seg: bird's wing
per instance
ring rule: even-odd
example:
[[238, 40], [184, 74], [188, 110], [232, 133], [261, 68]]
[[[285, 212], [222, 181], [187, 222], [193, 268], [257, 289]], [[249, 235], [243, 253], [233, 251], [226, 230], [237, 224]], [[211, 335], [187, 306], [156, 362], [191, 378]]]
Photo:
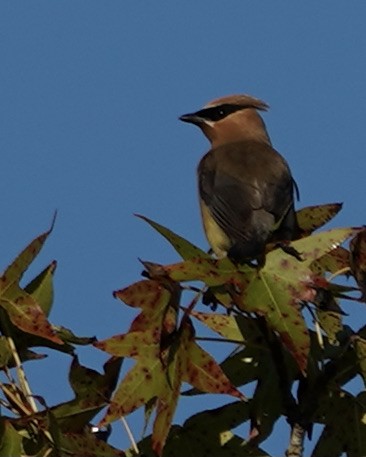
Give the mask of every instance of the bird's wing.
[[208, 153], [202, 160], [198, 169], [200, 196], [209, 209], [214, 220], [233, 242], [245, 242], [256, 236], [266, 238], [277, 221], [283, 217], [293, 201], [293, 188], [292, 179], [286, 163], [278, 153], [266, 145], [239, 144], [224, 148], [219, 148]]

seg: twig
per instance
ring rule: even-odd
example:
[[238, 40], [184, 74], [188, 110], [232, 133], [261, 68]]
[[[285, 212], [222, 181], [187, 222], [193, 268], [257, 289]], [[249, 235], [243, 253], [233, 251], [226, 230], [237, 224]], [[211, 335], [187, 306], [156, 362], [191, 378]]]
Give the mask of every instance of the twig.
[[14, 360], [17, 372], [19, 383], [24, 395], [27, 399], [31, 408], [33, 413], [38, 412], [37, 406], [24, 371], [21, 361], [12, 337], [7, 336], [7, 341], [11, 350]]
[[304, 445], [305, 431], [304, 427], [297, 423], [294, 423], [292, 426], [290, 442], [285, 454], [286, 457], [303, 457]]
[[139, 450], [133, 435], [131, 430], [124, 416], [123, 415], [120, 419], [125, 429], [134, 451], [137, 455], [139, 454]]

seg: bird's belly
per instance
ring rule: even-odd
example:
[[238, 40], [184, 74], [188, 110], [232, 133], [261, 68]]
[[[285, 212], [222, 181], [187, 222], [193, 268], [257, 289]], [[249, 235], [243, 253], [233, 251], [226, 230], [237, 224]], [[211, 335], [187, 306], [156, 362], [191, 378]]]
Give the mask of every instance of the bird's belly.
[[212, 249], [218, 258], [226, 257], [227, 253], [231, 246], [230, 240], [219, 226], [212, 217], [209, 209], [203, 201], [201, 201], [201, 213], [206, 237]]

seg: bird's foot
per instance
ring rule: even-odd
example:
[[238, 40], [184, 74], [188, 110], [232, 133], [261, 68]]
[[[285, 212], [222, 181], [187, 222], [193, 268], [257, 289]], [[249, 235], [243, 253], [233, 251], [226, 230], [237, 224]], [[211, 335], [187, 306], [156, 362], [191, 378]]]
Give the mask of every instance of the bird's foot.
[[301, 257], [301, 253], [298, 252], [294, 247], [289, 244], [289, 242], [281, 242], [276, 245], [276, 246], [282, 249], [283, 251], [284, 252], [296, 258], [297, 260], [302, 261], [303, 261], [303, 258]]

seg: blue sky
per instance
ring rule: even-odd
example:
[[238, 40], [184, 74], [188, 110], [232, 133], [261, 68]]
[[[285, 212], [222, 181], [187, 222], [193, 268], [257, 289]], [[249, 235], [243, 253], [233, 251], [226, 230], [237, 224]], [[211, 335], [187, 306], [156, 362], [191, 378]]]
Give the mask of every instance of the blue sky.
[[[51, 321], [71, 328], [79, 335], [96, 335], [101, 338], [126, 331], [132, 312], [112, 297], [112, 291], [138, 280], [141, 270], [138, 257], [162, 263], [177, 262], [177, 256], [167, 244], [133, 213], [141, 213], [169, 227], [203, 248], [207, 247], [199, 219], [195, 170], [199, 159], [208, 148], [207, 142], [197, 129], [178, 121], [178, 116], [199, 108], [211, 99], [231, 93], [248, 93], [266, 101], [272, 107], [264, 116], [273, 144], [287, 159], [300, 188], [301, 200], [298, 207], [342, 200], [344, 208], [333, 224], [339, 226], [366, 224], [365, 174], [366, 162], [366, 33], [365, 29], [366, 3], [361, 1], [349, 3], [331, 0], [301, 2], [264, 0], [260, 2], [207, 0], [178, 2], [88, 1], [24, 1], [0, 2], [0, 125], [2, 220], [0, 235], [1, 267], [5, 267], [32, 238], [49, 227], [54, 210], [59, 210], [56, 227], [42, 254], [27, 277], [32, 277], [52, 259], [59, 261], [55, 279], [56, 293]], [[48, 361], [26, 365], [33, 390], [52, 403], [68, 399], [71, 393], [65, 386], [69, 358], [52, 355]], [[99, 369], [105, 357], [101, 352], [81, 349], [81, 362]], [[357, 318], [352, 322], [365, 321], [361, 305], [344, 305]], [[282, 449], [279, 443], [270, 442], [266, 450], [275, 453]], [[122, 432], [112, 440], [115, 445], [126, 446]], [[138, 430], [138, 418], [133, 417], [130, 425]], [[192, 413], [191, 405], [179, 417]]]

